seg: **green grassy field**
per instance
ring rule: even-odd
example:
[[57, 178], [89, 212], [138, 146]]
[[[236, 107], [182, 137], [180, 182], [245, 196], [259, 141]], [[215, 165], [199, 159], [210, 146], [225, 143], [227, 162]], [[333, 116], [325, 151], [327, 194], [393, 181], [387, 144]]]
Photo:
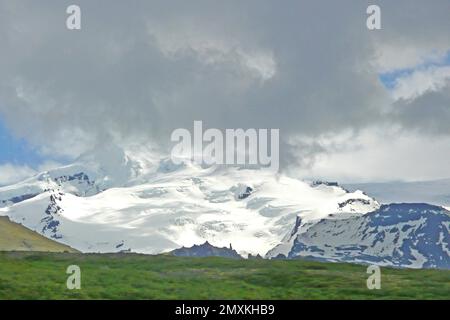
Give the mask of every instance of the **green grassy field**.
[[[382, 268], [381, 290], [368, 290], [366, 286], [366, 266], [303, 261], [231, 260], [220, 258], [184, 258], [168, 256], [148, 256], [129, 254], [93, 255], [53, 253], [2, 252], [0, 256], [0, 299], [450, 299], [450, 271], [428, 270], [413, 270]], [[81, 269], [82, 290], [71, 291], [66, 288], [66, 281], [68, 276], [65, 272], [69, 265], [78, 265]]]

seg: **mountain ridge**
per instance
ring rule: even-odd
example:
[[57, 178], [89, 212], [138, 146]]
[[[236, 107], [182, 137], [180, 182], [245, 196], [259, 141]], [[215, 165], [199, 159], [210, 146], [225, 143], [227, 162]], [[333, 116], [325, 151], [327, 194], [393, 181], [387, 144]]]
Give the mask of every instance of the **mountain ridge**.
[[[228, 246], [231, 242], [240, 255], [263, 255], [282, 240], [290, 231], [298, 216], [305, 222], [314, 222], [331, 214], [354, 215], [368, 213], [379, 206], [377, 202], [359, 191], [351, 193], [336, 185], [314, 184], [280, 175], [264, 169], [245, 169], [225, 167], [214, 167], [204, 168], [190, 163], [174, 166], [168, 159], [163, 159], [142, 177], [133, 177], [123, 183], [116, 183], [104, 190], [105, 181], [119, 181], [103, 170], [96, 171], [90, 163], [71, 165], [45, 172], [16, 185], [0, 188], [0, 215], [5, 215], [48, 237], [73, 246], [84, 252], [116, 252], [120, 244], [120, 250], [130, 250], [140, 253], [158, 254], [186, 246], [198, 245], [208, 241], [216, 247]], [[22, 197], [31, 193], [32, 197]]]
[[[300, 180], [259, 168], [244, 168], [217, 166], [203, 167], [187, 162], [175, 165], [169, 159], [151, 160], [135, 158], [119, 150], [112, 151], [109, 164], [98, 163], [95, 155], [78, 159], [76, 163], [47, 171], [14, 185], [0, 188], [0, 216], [5, 216], [48, 238], [53, 239], [87, 253], [92, 252], [108, 253], [119, 252], [132, 252], [150, 254], [168, 253], [181, 248], [197, 248], [206, 242], [216, 248], [228, 247], [231, 243], [238, 254], [244, 257], [264, 256], [271, 259], [281, 255], [290, 258], [308, 255], [318, 259], [410, 267], [439, 267], [441, 263], [428, 254], [434, 250], [433, 246], [426, 247], [425, 260], [422, 264], [412, 259], [378, 259], [385, 253], [375, 250], [380, 243], [387, 247], [395, 247], [394, 238], [384, 236], [380, 226], [367, 235], [354, 233], [380, 210], [380, 204], [361, 190], [350, 191], [335, 182]], [[362, 241], [362, 237], [379, 237], [378, 241], [361, 248], [352, 250], [338, 245], [343, 236], [337, 233], [331, 238], [324, 231], [330, 232], [338, 225], [351, 225], [356, 222], [354, 229], [347, 229], [341, 234], [354, 236]], [[433, 211], [445, 212], [443, 208], [426, 205], [422, 209], [417, 204], [407, 210], [418, 211], [422, 215], [416, 220], [404, 221], [404, 213], [395, 213], [394, 206], [388, 208], [395, 218], [391, 223], [393, 228], [409, 222], [417, 229], [422, 218], [427, 219], [426, 214]], [[307, 237], [318, 231], [323, 232], [323, 239], [328, 241], [326, 250]], [[413, 244], [401, 252], [410, 256], [419, 256]], [[443, 246], [448, 245], [448, 233], [444, 233], [437, 241]], [[449, 257], [448, 251], [443, 250], [439, 256], [445, 260]], [[423, 229], [432, 238], [432, 229]], [[347, 255], [335, 253], [339, 249]], [[314, 253], [314, 245], [320, 250]], [[447, 219], [442, 224], [447, 228]], [[394, 249], [389, 252], [395, 257]], [[317, 254], [321, 249], [323, 254]]]
[[399, 203], [395, 204], [383, 205], [377, 210], [362, 216], [345, 219], [324, 219], [312, 226], [308, 230], [295, 233], [290, 240], [289, 245], [280, 246], [269, 252], [268, 257], [285, 257], [289, 258], [306, 257], [324, 261], [368, 263], [381, 265], [417, 268], [435, 268], [450, 269], [450, 212], [441, 207], [422, 203], [414, 204]]

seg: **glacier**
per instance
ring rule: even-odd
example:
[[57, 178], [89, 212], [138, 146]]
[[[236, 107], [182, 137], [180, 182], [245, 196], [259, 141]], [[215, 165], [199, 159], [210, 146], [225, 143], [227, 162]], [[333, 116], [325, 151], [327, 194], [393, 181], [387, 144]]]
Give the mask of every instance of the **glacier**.
[[357, 189], [350, 191], [335, 182], [298, 180], [263, 168], [245, 168], [221, 166], [204, 167], [190, 162], [175, 164], [168, 158], [151, 157], [146, 154], [128, 153], [118, 148], [108, 148], [83, 155], [72, 164], [46, 171], [16, 184], [0, 188], [0, 214], [43, 235], [86, 253], [133, 252], [147, 254], [167, 253], [180, 248], [200, 246], [206, 242], [216, 248], [233, 247], [240, 256], [290, 259], [303, 258], [339, 262], [369, 263], [378, 265], [417, 268], [450, 268], [449, 260], [449, 212], [444, 207], [428, 204], [380, 204], [376, 199]]
[[114, 149], [108, 154], [116, 159], [104, 165], [92, 156], [82, 158], [74, 164], [48, 171], [14, 185], [0, 188], [0, 215], [7, 215], [14, 221], [40, 233], [84, 252], [114, 252], [127, 250], [139, 253], [154, 254], [171, 251], [178, 248], [202, 244], [206, 241], [217, 247], [227, 247], [231, 244], [242, 255], [263, 255], [284, 240], [299, 216], [305, 222], [313, 223], [332, 214], [353, 215], [364, 214], [379, 208], [378, 202], [359, 191], [349, 192], [339, 186], [322, 183], [310, 183], [275, 173], [271, 170], [216, 166], [206, 168], [189, 162], [175, 165], [168, 159], [161, 159], [150, 164], [138, 161]]

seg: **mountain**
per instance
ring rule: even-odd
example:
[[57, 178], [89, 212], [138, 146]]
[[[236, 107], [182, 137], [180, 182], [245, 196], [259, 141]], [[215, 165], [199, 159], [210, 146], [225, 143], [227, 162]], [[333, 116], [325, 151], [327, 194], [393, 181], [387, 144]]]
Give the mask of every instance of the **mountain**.
[[425, 204], [391, 204], [381, 206], [378, 210], [364, 215], [341, 219], [337, 217], [333, 219], [324, 219], [308, 228], [293, 232], [292, 236], [283, 244], [278, 246], [268, 253], [268, 257], [283, 257], [291, 258], [306, 257], [318, 260], [374, 264], [388, 266], [397, 266], [415, 268], [439, 268], [450, 269], [450, 212], [441, 207]]
[[20, 225], [10, 221], [7, 217], [0, 217], [0, 251], [28, 251], [51, 252], [76, 252], [76, 250], [47, 238]]
[[146, 156], [138, 157], [134, 154], [128, 154], [116, 148], [83, 156], [73, 164], [45, 172], [15, 185], [0, 188], [0, 213], [47, 237], [71, 246], [83, 252], [108, 252], [131, 251], [139, 253], [156, 254], [201, 244], [206, 241], [217, 247], [228, 247], [230, 242], [240, 255], [263, 255], [287, 238], [299, 217], [304, 224], [314, 223], [332, 215], [345, 217], [362, 215], [377, 209], [380, 204], [360, 191], [349, 192], [337, 185], [322, 182], [308, 183], [263, 169], [241, 169], [233, 167], [213, 167], [205, 168], [190, 163], [174, 164], [169, 159], [153, 160]]
[[195, 245], [189, 248], [184, 247], [173, 251], [170, 253], [175, 256], [186, 257], [223, 257], [237, 259], [243, 258], [230, 246], [230, 248], [219, 248], [212, 245], [207, 242], [203, 243], [205, 244], [199, 245]]
[[386, 204], [393, 203], [427, 203], [450, 208], [450, 179], [440, 179], [440, 180], [408, 182], [396, 182], [374, 183], [350, 184], [343, 186], [349, 190], [363, 190], [370, 196], [375, 198], [379, 201]]
[[[194, 255], [217, 254], [220, 248], [232, 246], [237, 254], [244, 257], [264, 256], [268, 258], [284, 257], [291, 258], [303, 257], [331, 261], [341, 261], [417, 268], [422, 267], [449, 268], [449, 230], [448, 211], [441, 207], [428, 204], [391, 204], [382, 206], [363, 191], [341, 187], [338, 183], [322, 181], [306, 182], [259, 168], [248, 169], [222, 166], [202, 167], [186, 161], [176, 165], [168, 159], [159, 159], [145, 153], [125, 152], [119, 148], [106, 146], [81, 157], [73, 164], [47, 171], [19, 183], [0, 188], [0, 216], [8, 216], [11, 220], [52, 239], [83, 252], [132, 252], [148, 254], [168, 253], [181, 248], [175, 254]], [[440, 192], [444, 195], [448, 189], [442, 188]]]

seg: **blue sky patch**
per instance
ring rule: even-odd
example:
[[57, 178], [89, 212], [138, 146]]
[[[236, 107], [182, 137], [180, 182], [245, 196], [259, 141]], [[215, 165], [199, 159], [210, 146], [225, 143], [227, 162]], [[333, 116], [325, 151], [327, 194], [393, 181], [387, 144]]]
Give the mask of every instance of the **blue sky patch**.
[[397, 80], [397, 79], [410, 76], [417, 70], [426, 69], [433, 66], [437, 67], [446, 66], [450, 65], [450, 51], [448, 51], [446, 55], [442, 60], [438, 62], [434, 61], [430, 62], [425, 62], [412, 68], [399, 69], [392, 71], [384, 73], [379, 74], [379, 79], [385, 87], [390, 90], [394, 90]]
[[0, 118], [0, 164], [10, 163], [16, 165], [27, 165], [31, 167], [36, 167], [47, 159], [45, 158], [33, 147], [24, 139], [21, 139], [13, 136], [5, 125], [4, 121]]

